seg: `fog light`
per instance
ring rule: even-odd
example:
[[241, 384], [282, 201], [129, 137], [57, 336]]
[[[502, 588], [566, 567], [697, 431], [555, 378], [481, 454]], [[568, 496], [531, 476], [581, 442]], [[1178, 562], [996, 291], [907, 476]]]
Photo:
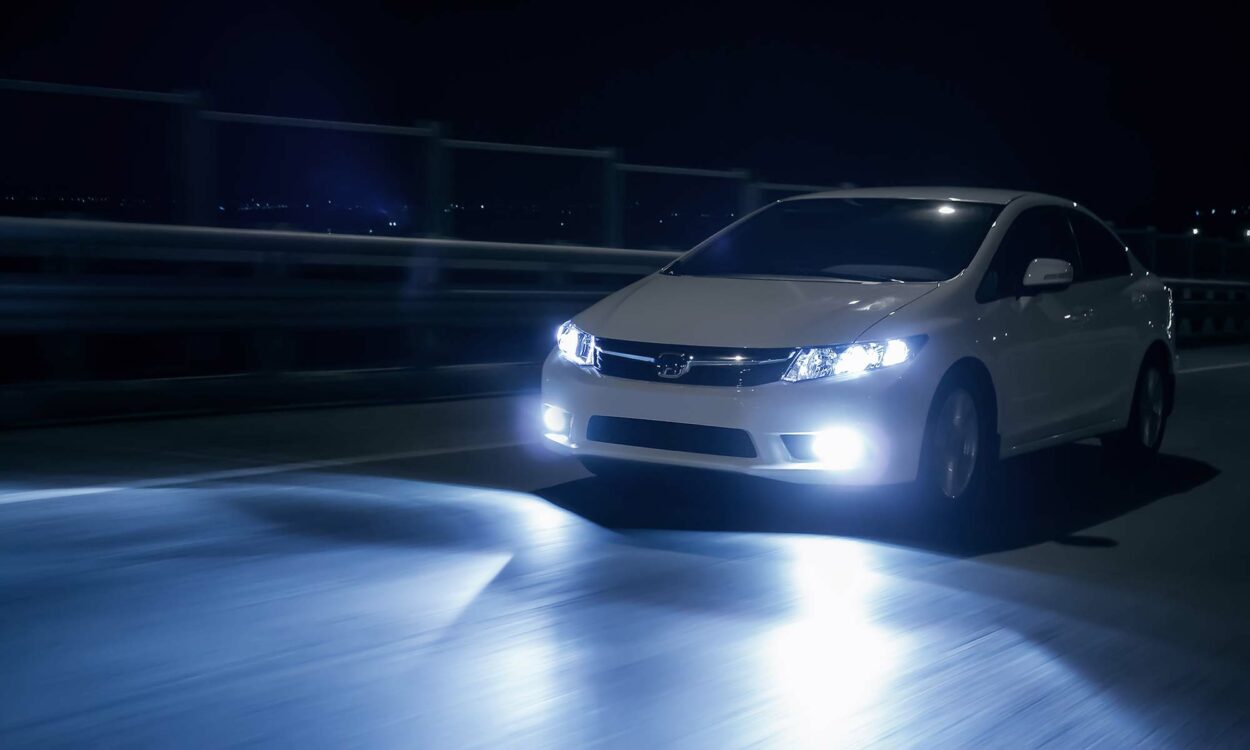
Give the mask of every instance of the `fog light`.
[[844, 470], [854, 468], [862, 462], [865, 450], [863, 438], [858, 431], [847, 427], [837, 427], [814, 434], [811, 443], [811, 450], [814, 458], [826, 467], [835, 470]]
[[558, 407], [551, 405], [544, 405], [543, 412], [543, 423], [548, 435], [552, 435], [567, 436], [570, 430], [571, 424], [571, 415], [566, 411]]

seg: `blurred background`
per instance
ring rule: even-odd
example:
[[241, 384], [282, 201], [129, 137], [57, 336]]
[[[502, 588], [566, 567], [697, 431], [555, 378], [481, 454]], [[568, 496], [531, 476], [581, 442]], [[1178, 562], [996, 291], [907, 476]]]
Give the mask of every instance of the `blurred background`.
[[[785, 6], [744, 14], [722, 6], [637, 7], [602, 18], [575, 5], [456, 4], [326, 6], [222, 3], [181, 8], [142, 3], [52, 3], [17, 10], [3, 29], [0, 212], [1, 337], [8, 352], [0, 421], [17, 424], [110, 415], [493, 392], [533, 383], [510, 368], [542, 358], [554, 325], [604, 294], [655, 268], [744, 213], [788, 195], [848, 185], [955, 184], [1039, 190], [1072, 197], [1112, 221], [1147, 266], [1168, 277], [1208, 281], [1247, 278], [1250, 241], [1247, 140], [1235, 107], [1245, 82], [1238, 23], [1218, 23], [1203, 13], [1136, 17], [1060, 3], [1022, 5], [1005, 18], [991, 8], [954, 15], [935, 5], [906, 10]], [[1249, 325], [1241, 288], [1193, 284], [1182, 287], [1182, 337], [1245, 335]]]

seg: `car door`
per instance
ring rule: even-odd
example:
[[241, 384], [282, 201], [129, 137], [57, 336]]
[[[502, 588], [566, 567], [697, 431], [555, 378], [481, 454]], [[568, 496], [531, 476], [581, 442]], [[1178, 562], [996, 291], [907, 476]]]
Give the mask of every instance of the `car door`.
[[1039, 206], [1026, 209], [1015, 218], [1007, 230], [978, 289], [978, 333], [994, 374], [1000, 409], [999, 420], [1004, 449], [1010, 450], [1060, 435], [1079, 428], [1085, 420], [1079, 400], [1088, 370], [1081, 358], [1089, 353], [1080, 318], [1082, 293], [1073, 285], [1030, 292], [1021, 283], [1029, 263], [1036, 258], [1055, 258], [1072, 263], [1077, 282], [1082, 275], [1074, 237], [1060, 206]]
[[1082, 267], [1082, 276], [1072, 287], [1075, 302], [1082, 317], [1083, 351], [1088, 352], [1084, 360], [1087, 364], [1086, 387], [1080, 396], [1083, 410], [1089, 413], [1091, 423], [1115, 422], [1127, 416], [1127, 410], [1139, 364], [1140, 353], [1135, 350], [1138, 313], [1135, 309], [1131, 288], [1133, 280], [1125, 246], [1101, 223], [1089, 215], [1074, 209], [1064, 210], [1076, 239]]

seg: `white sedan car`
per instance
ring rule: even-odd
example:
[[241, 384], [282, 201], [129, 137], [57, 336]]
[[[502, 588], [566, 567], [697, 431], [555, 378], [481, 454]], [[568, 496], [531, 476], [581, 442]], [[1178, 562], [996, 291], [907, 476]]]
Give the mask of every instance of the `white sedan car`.
[[997, 459], [1098, 435], [1119, 457], [1148, 458], [1157, 451], [1173, 401], [1175, 355], [1170, 292], [1097, 217], [1071, 201], [1035, 193], [961, 188], [899, 188], [833, 191], [779, 201], [732, 224], [659, 271], [607, 297], [561, 326], [541, 378], [545, 442], [554, 450], [579, 457], [595, 473], [643, 463], [721, 470], [797, 482], [860, 485], [917, 483], [927, 495], [958, 501], [978, 498]]

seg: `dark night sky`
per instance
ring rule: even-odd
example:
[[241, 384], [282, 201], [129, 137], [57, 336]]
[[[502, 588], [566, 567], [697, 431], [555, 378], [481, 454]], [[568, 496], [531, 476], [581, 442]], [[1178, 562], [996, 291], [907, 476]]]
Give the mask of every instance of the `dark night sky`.
[[187, 9], [172, 3], [45, 3], [12, 11], [0, 31], [0, 76], [158, 90], [201, 90], [219, 109], [391, 123], [446, 121], [457, 136], [556, 145], [618, 147], [632, 161], [714, 167], [746, 167], [771, 180], [857, 184], [950, 183], [1038, 189], [1070, 196], [1121, 222], [1147, 222], [1197, 206], [1238, 206], [1250, 200], [1250, 129], [1245, 116], [1250, 64], [1244, 50], [1250, 12], [1169, 4], [1168, 14], [1152, 14], [1142, 5], [1096, 11], [1079, 4], [999, 3], [994, 5], [857, 3], [853, 5], [713, 4], [676, 9], [638, 4], [380, 3], [363, 1], [330, 5], [214, 2]]

